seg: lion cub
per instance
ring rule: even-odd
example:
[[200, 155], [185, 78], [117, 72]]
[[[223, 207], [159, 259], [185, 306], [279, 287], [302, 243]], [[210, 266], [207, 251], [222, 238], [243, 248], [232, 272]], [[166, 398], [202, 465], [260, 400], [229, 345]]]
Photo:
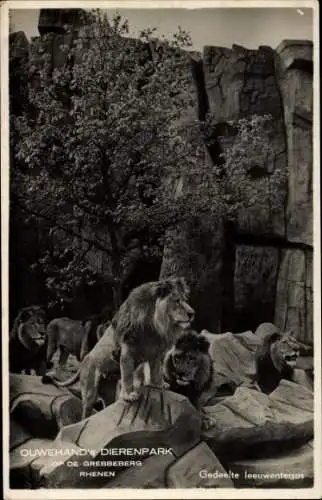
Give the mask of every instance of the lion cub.
[[182, 333], [173, 346], [168, 352], [165, 357], [163, 368], [164, 379], [169, 389], [187, 397], [194, 406], [199, 407], [201, 394], [210, 388], [213, 380], [213, 361], [209, 353], [209, 342], [204, 336], [192, 331]]

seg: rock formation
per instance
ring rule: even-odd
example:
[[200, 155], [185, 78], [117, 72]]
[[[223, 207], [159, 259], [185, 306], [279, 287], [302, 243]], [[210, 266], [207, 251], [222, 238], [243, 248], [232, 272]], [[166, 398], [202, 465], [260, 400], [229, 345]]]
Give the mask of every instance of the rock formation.
[[[280, 329], [293, 328], [303, 342], [312, 342], [313, 336], [312, 303], [312, 257], [313, 253], [312, 202], [312, 81], [313, 68], [312, 55], [313, 45], [310, 41], [285, 40], [275, 50], [264, 45], [253, 51], [234, 44], [232, 48], [205, 46], [202, 54], [191, 53], [191, 63], [187, 69], [191, 74], [191, 84], [195, 89], [195, 107], [187, 103], [186, 119], [203, 118], [209, 110], [213, 115], [218, 130], [226, 127], [229, 121], [253, 115], [271, 114], [273, 118], [269, 132], [272, 155], [268, 158], [258, 158], [258, 168], [273, 175], [276, 168], [286, 173], [287, 183], [279, 188], [283, 208], [274, 213], [271, 209], [270, 192], [264, 200], [258, 200], [251, 209], [240, 211], [236, 228], [231, 233], [218, 224], [211, 234], [198, 237], [192, 243], [200, 257], [193, 264], [196, 281], [193, 297], [198, 316], [198, 325], [213, 332], [253, 329], [262, 321], [275, 322]], [[60, 43], [70, 43], [70, 35], [66, 35], [63, 28], [64, 22], [77, 28], [79, 21], [76, 10], [67, 17], [67, 11], [41, 11], [39, 23], [40, 34], [52, 33], [50, 49], [54, 65], [60, 65], [63, 55], [59, 48]], [[181, 253], [175, 255], [166, 247], [161, 272], [162, 276], [177, 273], [185, 274], [189, 263], [187, 256]], [[217, 161], [223, 146], [218, 139], [215, 147], [206, 152], [210, 167]], [[11, 36], [11, 58], [16, 50], [17, 33]], [[261, 182], [254, 177], [253, 183]]]
[[[202, 315], [202, 325], [213, 331], [222, 331], [229, 329], [236, 331], [252, 328], [264, 321], [274, 321], [280, 329], [292, 328], [301, 340], [311, 343], [313, 339], [312, 302], [312, 258], [313, 250], [312, 229], [312, 78], [313, 70], [311, 41], [283, 41], [275, 50], [263, 46], [256, 50], [249, 50], [233, 44], [232, 49], [206, 46], [203, 51], [202, 62], [198, 80], [194, 71], [193, 76], [203, 107], [198, 109], [201, 119], [209, 110], [215, 118], [215, 126], [228, 128], [228, 121], [254, 115], [270, 114], [273, 118], [269, 135], [273, 154], [268, 158], [258, 158], [260, 169], [274, 174], [276, 168], [287, 174], [287, 185], [280, 187], [283, 209], [273, 212], [269, 192], [265, 200], [260, 200], [250, 209], [240, 211], [236, 230], [228, 235], [218, 229], [211, 235], [212, 254], [207, 261], [209, 270], [204, 279], [208, 299], [205, 305], [202, 294], [197, 300], [196, 309], [206, 309]], [[184, 272], [184, 255], [166, 255], [162, 270], [164, 276], [179, 268]], [[202, 273], [204, 266], [201, 259], [195, 270], [195, 274]], [[211, 153], [212, 162], [216, 162], [217, 158]]]

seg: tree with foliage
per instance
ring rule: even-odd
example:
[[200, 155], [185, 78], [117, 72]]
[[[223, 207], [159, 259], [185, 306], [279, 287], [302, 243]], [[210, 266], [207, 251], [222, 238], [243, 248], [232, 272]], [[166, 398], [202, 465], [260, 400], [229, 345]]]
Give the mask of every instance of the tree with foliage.
[[[215, 116], [209, 113], [205, 120], [197, 125], [206, 147], [211, 150], [215, 143], [220, 145], [220, 152], [215, 163], [207, 169], [200, 168], [199, 175], [194, 178], [192, 183], [186, 183], [184, 193], [195, 207], [190, 209], [189, 218], [183, 221], [180, 230], [173, 231], [168, 239], [168, 258], [163, 267], [163, 275], [171, 274], [171, 264], [180, 268], [182, 273], [188, 276], [193, 288], [199, 293], [217, 271], [220, 264], [217, 259], [219, 249], [214, 247], [222, 244], [221, 238], [225, 226], [236, 230], [245, 217], [251, 216], [256, 223], [263, 225], [263, 214], [265, 214], [264, 220], [269, 219], [284, 210], [285, 199], [287, 190], [287, 170], [277, 163], [271, 138], [276, 134], [274, 121], [270, 114], [252, 115], [228, 122], [219, 131]], [[271, 229], [268, 225], [265, 229], [269, 233]], [[198, 192], [199, 199], [195, 200]]]
[[[11, 202], [26, 214], [26, 220], [34, 224], [41, 222], [51, 243], [45, 245], [35, 267], [41, 268], [54, 303], [71, 300], [83, 284], [94, 285], [102, 279], [113, 291], [114, 310], [122, 302], [127, 279], [137, 259], [161, 255], [168, 238], [172, 238], [174, 228], [183, 228], [180, 234], [186, 234], [185, 229], [199, 220], [201, 229], [226, 216], [234, 218], [240, 206], [244, 207], [251, 201], [248, 190], [249, 172], [249, 152], [254, 144], [263, 151], [262, 121], [257, 118], [250, 127], [247, 120], [234, 124], [235, 138], [233, 147], [224, 151], [225, 157], [217, 166], [206, 160], [205, 147], [214, 129], [211, 116], [204, 124], [185, 119], [186, 107], [194, 105], [194, 91], [192, 87], [188, 53], [181, 49], [191, 44], [188, 34], [179, 28], [172, 41], [163, 38], [160, 43], [154, 40], [154, 30], [146, 29], [136, 41], [128, 37], [129, 25], [118, 14], [111, 21], [102, 10], [84, 12], [83, 26], [71, 34], [72, 43], [61, 47], [60, 64], [54, 68], [52, 50], [55, 35], [48, 34], [32, 42], [28, 68], [28, 111], [17, 117], [12, 117], [11, 132], [15, 138], [11, 145], [19, 166], [11, 171]], [[182, 238], [178, 235], [174, 243], [182, 247]]]
[[[49, 49], [55, 35], [50, 34], [32, 42], [29, 63], [29, 111], [16, 119], [12, 129], [20, 136], [13, 144], [16, 157], [23, 166], [12, 171], [12, 203], [20, 206], [31, 220], [46, 222], [54, 249], [48, 249], [37, 263], [45, 272], [47, 285], [55, 300], [64, 300], [73, 297], [81, 283], [94, 284], [99, 277], [112, 286], [115, 308], [122, 302], [122, 290], [133, 262], [143, 253], [147, 256], [161, 251], [159, 239], [166, 228], [176, 223], [187, 215], [183, 200], [178, 203], [170, 196], [171, 186], [165, 186], [165, 180], [170, 177], [174, 183], [197, 157], [179, 124], [184, 105], [190, 100], [187, 75], [187, 54], [179, 49], [190, 43], [189, 37], [181, 28], [171, 41], [163, 40], [161, 49], [152, 39], [154, 30], [145, 30], [138, 41], [128, 38], [128, 23], [117, 14], [111, 21], [103, 11], [84, 12], [83, 26], [73, 34], [73, 43], [61, 47], [64, 61], [59, 67], [53, 67], [52, 53]], [[107, 263], [100, 277], [87, 258], [100, 252]]]

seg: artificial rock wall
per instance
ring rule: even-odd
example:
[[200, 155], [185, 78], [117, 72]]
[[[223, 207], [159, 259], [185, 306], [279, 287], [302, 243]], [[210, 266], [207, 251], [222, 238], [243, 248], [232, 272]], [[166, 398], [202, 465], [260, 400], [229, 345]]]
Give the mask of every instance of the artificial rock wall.
[[[271, 172], [278, 167], [287, 173], [288, 185], [282, 188], [283, 208], [277, 212], [272, 212], [269, 196], [266, 207], [261, 203], [239, 214], [237, 229], [231, 232], [219, 224], [214, 224], [213, 232], [191, 243], [200, 254], [193, 264], [197, 282], [193, 293], [195, 306], [198, 312], [198, 326], [217, 332], [229, 329], [238, 332], [252, 328], [265, 321], [273, 321], [282, 329], [294, 328], [299, 338], [311, 343], [313, 336], [312, 305], [313, 301], [312, 280], [313, 243], [312, 236], [312, 109], [313, 46], [311, 41], [285, 40], [274, 50], [266, 45], [252, 51], [234, 44], [232, 48], [205, 46], [202, 54], [193, 53], [188, 68], [195, 94], [195, 106], [187, 108], [187, 119], [203, 118], [209, 110], [215, 117], [216, 124], [222, 128], [228, 121], [255, 114], [259, 115], [269, 113], [273, 116], [270, 134], [273, 156], [261, 166]], [[41, 10], [38, 30], [42, 34], [53, 33], [50, 49], [54, 66], [61, 64], [63, 55], [59, 48], [60, 43], [70, 43], [70, 37], [65, 34], [61, 26], [68, 21], [58, 10], [52, 11]], [[176, 273], [185, 274], [188, 258], [183, 254], [175, 255], [166, 247], [161, 268], [161, 277]], [[220, 149], [219, 143], [218, 148], [207, 153], [210, 169]], [[14, 33], [11, 37], [11, 54], [15, 53], [16, 41], [24, 38]], [[74, 25], [78, 22], [74, 12], [69, 21]]]
[[[312, 307], [313, 303], [312, 276], [313, 243], [312, 234], [312, 108], [313, 46], [310, 41], [285, 40], [274, 50], [263, 45], [257, 50], [251, 50], [235, 45], [231, 48], [205, 46], [198, 71], [191, 72], [199, 94], [198, 115], [202, 118], [209, 110], [215, 117], [215, 123], [221, 128], [231, 120], [252, 115], [271, 114], [273, 118], [269, 133], [273, 155], [260, 166], [272, 172], [277, 168], [287, 173], [287, 185], [282, 188], [283, 207], [277, 212], [272, 210], [269, 195], [264, 206], [261, 199], [252, 208], [240, 212], [236, 228], [232, 234], [216, 227], [212, 236], [213, 251], [208, 260], [209, 273], [204, 277], [203, 255], [200, 256], [200, 273], [203, 277], [202, 289], [197, 291], [195, 300], [198, 312], [204, 308], [200, 322], [207, 322], [209, 330], [218, 331], [229, 329], [237, 331], [256, 327], [261, 321], [273, 321], [283, 330], [294, 329], [300, 339], [311, 343], [313, 336]], [[162, 275], [185, 270], [184, 256], [174, 256], [168, 251], [162, 267]], [[210, 154], [213, 163], [217, 159]]]

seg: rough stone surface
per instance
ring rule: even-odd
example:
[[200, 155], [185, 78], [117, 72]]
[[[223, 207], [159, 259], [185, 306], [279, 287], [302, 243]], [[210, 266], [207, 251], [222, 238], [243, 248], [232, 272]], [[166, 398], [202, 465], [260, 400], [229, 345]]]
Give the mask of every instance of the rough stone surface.
[[203, 51], [205, 82], [209, 103], [210, 110], [214, 112], [218, 121], [230, 120], [242, 115], [257, 113], [261, 114], [269, 111], [275, 115], [279, 115], [281, 107], [280, 98], [276, 86], [274, 71], [274, 51], [268, 47], [261, 47], [257, 50], [250, 50], [235, 44], [232, 49], [219, 47], [205, 46]]
[[240, 324], [240, 328], [247, 326], [254, 330], [260, 323], [274, 320], [274, 310], [276, 290], [276, 281], [279, 263], [279, 253], [277, 249], [273, 247], [262, 247], [242, 245], [237, 245], [236, 249], [234, 283], [234, 291], [236, 322]]
[[82, 407], [80, 399], [72, 395], [67, 389], [57, 388], [55, 386], [42, 384], [41, 377], [30, 375], [24, 375], [10, 374], [10, 413], [12, 417], [18, 421], [23, 421], [25, 427], [31, 435], [39, 437], [55, 437], [59, 429], [64, 426], [78, 421], [81, 417], [81, 413]]
[[20, 31], [19, 32], [11, 33], [9, 36], [9, 41], [10, 59], [23, 58], [27, 57], [28, 55], [29, 43], [27, 38], [24, 32]]
[[[258, 158], [259, 167], [272, 173], [277, 168], [285, 172], [287, 163], [282, 114], [282, 104], [278, 87], [276, 83], [274, 61], [274, 51], [268, 47], [261, 47], [257, 50], [249, 50], [237, 45], [233, 45], [232, 49], [208, 46], [204, 47], [203, 53], [205, 88], [208, 98], [210, 112], [214, 115], [215, 123], [222, 126], [230, 121], [255, 114], [260, 115], [270, 113], [273, 119], [269, 130], [270, 144], [272, 151], [271, 158]], [[238, 223], [240, 231], [255, 234], [268, 234], [284, 235], [284, 216], [283, 209], [273, 213], [271, 207], [271, 199], [268, 195], [266, 202], [262, 199], [246, 210], [240, 210]], [[281, 197], [285, 195], [283, 186], [281, 188]], [[258, 184], [260, 180], [253, 180], [254, 185]]]
[[278, 276], [275, 309], [275, 324], [283, 331], [292, 329], [300, 341], [308, 343], [313, 343], [313, 298], [312, 275], [312, 254], [311, 250], [289, 249], [282, 252], [281, 262]]
[[314, 414], [313, 409], [313, 392], [307, 388], [283, 379], [276, 390], [268, 396], [254, 389], [247, 387], [238, 387], [234, 395], [212, 407], [203, 407], [205, 421], [208, 428], [203, 431], [203, 437], [214, 452], [219, 458], [223, 455], [227, 458], [231, 452], [235, 456], [248, 450], [251, 446], [265, 443], [300, 442], [304, 443], [313, 437]]
[[32, 438], [31, 434], [25, 429], [22, 425], [12, 418], [10, 419], [9, 438], [9, 447], [10, 451], [11, 451], [18, 447]]
[[41, 9], [40, 12], [38, 24], [38, 29], [40, 34], [43, 35], [50, 33], [57, 33], [55, 34], [64, 33], [66, 30], [65, 25], [72, 27], [80, 26], [81, 22], [80, 15], [83, 9]]
[[[199, 224], [185, 232], [179, 229], [180, 233], [179, 239], [177, 235], [177, 230], [170, 235], [165, 249], [159, 277], [164, 278], [175, 275], [181, 275], [186, 277], [192, 289], [192, 304], [196, 311], [196, 325], [205, 327], [217, 332], [221, 331], [222, 305], [222, 286], [221, 282], [223, 245], [223, 226], [214, 222], [212, 231], [202, 232]], [[191, 124], [199, 117], [204, 120], [206, 109], [206, 98], [203, 88], [203, 77], [202, 62], [199, 53], [194, 53], [188, 58], [182, 74], [187, 78], [188, 86], [187, 93], [183, 96], [184, 102], [183, 110], [178, 125]], [[185, 188], [182, 178], [175, 186], [170, 178], [167, 187], [175, 198], [179, 197]], [[202, 154], [204, 155], [202, 160], [211, 167], [211, 161], [207, 150], [203, 147]], [[193, 187], [197, 192], [203, 179], [193, 178]], [[171, 242], [177, 242], [174, 248]]]
[[[201, 429], [201, 416], [186, 398], [169, 391], [162, 391], [150, 387], [141, 389], [141, 397], [139, 401], [132, 404], [119, 400], [95, 415], [87, 419], [62, 429], [56, 438], [58, 442], [68, 442], [76, 444], [79, 448], [91, 450], [86, 456], [78, 457], [79, 467], [71, 469], [65, 465], [59, 466], [44, 479], [44, 487], [71, 487], [102, 487], [107, 483], [107, 478], [82, 476], [79, 473], [89, 471], [83, 460], [105, 460], [109, 459], [122, 460], [131, 460], [147, 458], [147, 456], [128, 456], [125, 452], [109, 458], [101, 454], [101, 449], [114, 448], [146, 448], [171, 447], [175, 457], [179, 457], [199, 441]], [[90, 470], [98, 472], [102, 471], [102, 466], [98, 465]], [[116, 472], [119, 473], [123, 467], [115, 467]]]
[[284, 111], [285, 131], [287, 139], [288, 161], [288, 194], [287, 211], [286, 234], [289, 241], [311, 245], [313, 241], [312, 200], [312, 162], [313, 158], [312, 151], [313, 144], [312, 135], [313, 85], [312, 42], [300, 41], [283, 41], [276, 50], [276, 63], [278, 79], [283, 100]]
[[147, 458], [143, 461], [142, 466], [137, 466], [131, 467], [118, 474], [117, 477], [109, 481], [104, 487], [109, 488], [167, 488], [168, 486], [166, 482], [166, 471], [177, 459], [172, 455], [159, 455]]
[[[257, 347], [263, 343], [266, 338], [280, 331], [277, 326], [271, 323], [261, 323], [254, 333], [249, 331], [238, 334], [232, 334], [230, 331], [223, 334], [213, 334], [205, 330], [201, 332], [207, 338], [210, 343], [209, 352], [213, 359], [213, 382], [210, 388], [201, 395], [201, 406], [213, 406], [222, 400], [223, 396], [229, 396], [233, 394], [238, 386], [242, 384], [249, 385], [253, 381], [256, 374], [255, 355]], [[303, 385], [307, 385], [305, 373], [313, 370], [313, 358], [307, 356], [306, 348], [303, 353], [306, 357], [300, 356], [296, 366], [297, 378], [293, 381]], [[299, 372], [303, 372], [299, 377]]]
[[230, 332], [215, 335], [204, 330], [201, 333], [206, 336], [210, 343], [209, 351], [214, 361], [214, 377], [216, 386], [219, 387], [225, 384], [234, 384], [236, 387], [244, 382], [248, 382], [256, 374], [255, 363], [255, 350], [260, 343], [260, 339], [250, 331], [239, 334], [233, 334]]
[[239, 480], [235, 482], [235, 486], [239, 487], [286, 488], [295, 488], [312, 487], [314, 475], [313, 452], [313, 439], [299, 448], [288, 451], [269, 458], [240, 460], [229, 463], [229, 469], [234, 472], [239, 474]]
[[[245, 235], [251, 237], [255, 245], [265, 247], [262, 237], [273, 240], [266, 246], [274, 248], [273, 252], [288, 249], [290, 241], [301, 250], [305, 244], [312, 247], [312, 100], [313, 42], [302, 40], [284, 40], [275, 50], [263, 46], [253, 51], [237, 45], [227, 48], [205, 46], [202, 55], [191, 52], [184, 71], [190, 82], [182, 117], [183, 122], [205, 117], [208, 110], [214, 115], [217, 138], [220, 130], [226, 130], [228, 121], [255, 114], [260, 115], [269, 113], [273, 116], [272, 128], [269, 132], [272, 155], [268, 158], [258, 158], [258, 169], [273, 174], [277, 168], [288, 174], [287, 186], [281, 189], [281, 196], [286, 198], [283, 209], [277, 213], [272, 212], [270, 194], [266, 200], [260, 200], [245, 211], [241, 210], [238, 216], [237, 237], [239, 243]], [[182, 250], [173, 256], [170, 248], [166, 248], [161, 271], [162, 277], [180, 273], [187, 276], [193, 274], [196, 278], [192, 285], [193, 299], [197, 312], [197, 326], [214, 332], [246, 330], [265, 320], [274, 321], [272, 309], [273, 297], [278, 297], [277, 289], [273, 290], [268, 304], [269, 292], [258, 298], [259, 308], [250, 302], [241, 308], [245, 290], [255, 297], [264, 288], [261, 268], [252, 274], [253, 283], [248, 282], [250, 277], [247, 273], [240, 275], [238, 248], [236, 263], [232, 252], [227, 252], [224, 234], [214, 227], [211, 235], [194, 239], [192, 250], [197, 250], [199, 257], [191, 263]], [[65, 8], [64, 13], [59, 9], [42, 9], [39, 21], [39, 28], [42, 33], [50, 33], [48, 49], [53, 56], [53, 66], [60, 66], [64, 61], [64, 55], [59, 48], [61, 41], [68, 44], [72, 41], [63, 29], [63, 24], [75, 25], [78, 21]], [[306, 256], [306, 298], [305, 329], [300, 314], [289, 311], [289, 322], [299, 330], [303, 340], [312, 338], [312, 287], [309, 283], [311, 270], [310, 256]], [[10, 60], [14, 61], [27, 55], [28, 41], [23, 33], [10, 34]], [[155, 57], [163, 43], [153, 41], [148, 57]], [[215, 154], [205, 151], [205, 162], [209, 162], [210, 169], [220, 151]], [[273, 307], [277, 311], [287, 307], [279, 300]], [[10, 83], [12, 89], [20, 85], [15, 75], [15, 82]], [[276, 312], [276, 322], [281, 325], [280, 313]], [[19, 110], [19, 100], [14, 97], [14, 106]], [[267, 288], [271, 290], [273, 280], [269, 279]], [[182, 187], [176, 185], [173, 190], [176, 194]], [[137, 41], [129, 39], [128, 43], [139, 45]], [[228, 325], [224, 322], [229, 314], [231, 318]], [[231, 276], [226, 274], [226, 269], [231, 269]], [[279, 275], [284, 274], [283, 263]], [[261, 180], [252, 179], [255, 184]], [[233, 303], [236, 297], [236, 309]]]
[[312, 73], [313, 67], [313, 44], [311, 41], [301, 40], [295, 40], [283, 40], [278, 46], [275, 50], [280, 59], [281, 69], [285, 71], [289, 69], [298, 69], [307, 72]]
[[222, 295], [223, 286], [221, 281], [221, 277], [223, 262], [223, 230], [219, 226], [213, 234], [207, 234], [201, 235], [199, 231], [198, 237], [192, 237], [191, 234], [187, 234], [183, 246], [182, 253], [176, 248], [172, 248], [170, 243], [165, 252], [160, 272], [161, 279], [171, 276], [185, 276], [192, 289], [191, 304], [194, 308], [196, 312], [195, 328], [202, 327], [218, 333], [221, 331], [222, 313]]
[[[30, 488], [35, 487], [39, 480], [39, 476], [35, 472], [32, 467], [34, 462], [38, 460], [36, 454], [38, 450], [45, 450], [52, 447], [52, 441], [48, 439], [30, 439], [25, 441], [19, 445], [11, 448], [10, 453], [10, 486], [13, 488]], [[28, 451], [28, 455], [23, 451], [27, 449]]]
[[[167, 479], [166, 483], [169, 488], [226, 488], [233, 487], [233, 483], [225, 469], [205, 442], [201, 442], [197, 446], [190, 450], [172, 465], [167, 472]], [[206, 471], [214, 476], [205, 478], [199, 476], [200, 471]]]

